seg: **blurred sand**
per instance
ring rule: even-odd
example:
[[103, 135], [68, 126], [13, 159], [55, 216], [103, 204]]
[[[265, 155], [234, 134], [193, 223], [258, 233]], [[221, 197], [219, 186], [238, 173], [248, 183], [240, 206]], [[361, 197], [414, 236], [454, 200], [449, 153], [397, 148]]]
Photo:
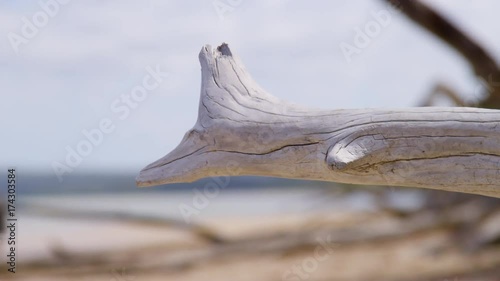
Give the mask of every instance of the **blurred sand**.
[[[338, 243], [333, 240], [348, 241], [348, 237], [343, 237], [342, 230], [363, 226], [365, 230], [384, 234], [380, 230], [400, 227], [401, 223], [391, 216], [371, 213], [350, 214], [316, 214], [243, 217], [205, 220], [204, 225], [216, 230], [227, 242], [223, 245], [213, 244], [186, 230], [161, 228], [137, 228], [117, 223], [96, 225], [86, 231], [80, 231], [51, 244], [43, 236], [31, 241], [27, 245], [41, 250], [40, 242], [45, 250], [32, 257], [31, 262], [25, 260], [18, 268], [19, 272], [15, 276], [2, 274], [2, 279], [23, 280], [90, 280], [121, 281], [146, 280], [361, 280], [499, 280], [500, 272], [500, 247], [466, 253], [450, 244], [450, 234], [448, 228], [421, 230], [411, 235], [396, 237], [386, 237], [372, 240]], [[297, 248], [281, 242], [294, 240], [293, 234], [310, 228], [315, 237], [305, 238], [310, 241]], [[468, 277], [468, 272], [482, 271], [483, 276], [474, 273]], [[258, 245], [267, 241], [267, 246]], [[454, 271], [455, 275], [446, 275]]]

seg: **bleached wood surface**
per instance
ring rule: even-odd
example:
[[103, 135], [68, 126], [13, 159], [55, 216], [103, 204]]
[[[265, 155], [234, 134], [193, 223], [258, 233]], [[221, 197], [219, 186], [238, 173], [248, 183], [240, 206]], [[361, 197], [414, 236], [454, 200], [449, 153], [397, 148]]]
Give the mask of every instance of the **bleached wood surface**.
[[190, 182], [206, 177], [221, 176], [252, 175], [330, 181], [357, 184], [408, 186], [480, 194], [500, 198], [500, 111], [474, 108], [431, 108], [322, 110], [307, 108], [280, 100], [260, 88], [253, 80], [225, 43], [213, 51], [209, 45], [202, 48], [199, 57], [202, 68], [202, 82], [198, 120], [192, 130], [188, 131], [178, 147], [164, 157], [145, 167], [137, 178], [138, 186], [149, 186], [169, 183]]

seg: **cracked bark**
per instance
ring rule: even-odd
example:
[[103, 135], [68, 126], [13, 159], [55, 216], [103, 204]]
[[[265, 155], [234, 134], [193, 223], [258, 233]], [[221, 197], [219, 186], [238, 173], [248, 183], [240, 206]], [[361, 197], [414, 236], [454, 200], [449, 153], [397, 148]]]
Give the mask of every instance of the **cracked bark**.
[[306, 108], [283, 101], [262, 90], [252, 79], [227, 45], [223, 44], [214, 51], [208, 45], [202, 49], [199, 56], [202, 67], [202, 85], [197, 123], [185, 136], [177, 148], [167, 155], [143, 169], [137, 179], [137, 185], [143, 186], [192, 181], [211, 176], [254, 175], [329, 181], [359, 184], [408, 186], [480, 194], [500, 198], [500, 111], [474, 108], [434, 108], [325, 110]]

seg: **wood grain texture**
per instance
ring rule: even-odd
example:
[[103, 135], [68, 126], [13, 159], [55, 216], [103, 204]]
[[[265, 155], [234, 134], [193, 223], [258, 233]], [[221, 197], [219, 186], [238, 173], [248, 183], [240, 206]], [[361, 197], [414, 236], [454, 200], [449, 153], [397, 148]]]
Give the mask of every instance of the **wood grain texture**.
[[474, 108], [435, 108], [321, 110], [307, 108], [278, 99], [260, 88], [253, 80], [227, 45], [223, 44], [213, 51], [209, 45], [202, 48], [199, 57], [202, 68], [202, 83], [198, 119], [195, 125], [172, 152], [144, 168], [136, 179], [139, 186], [149, 186], [169, 183], [190, 182], [206, 177], [219, 176], [253, 175], [318, 180], [357, 184], [408, 186], [478, 194], [500, 198], [500, 111]]

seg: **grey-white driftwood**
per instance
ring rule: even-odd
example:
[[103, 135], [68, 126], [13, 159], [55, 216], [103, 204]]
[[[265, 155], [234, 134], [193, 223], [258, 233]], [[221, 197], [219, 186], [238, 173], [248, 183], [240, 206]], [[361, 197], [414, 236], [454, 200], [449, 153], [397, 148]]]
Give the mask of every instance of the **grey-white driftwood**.
[[271, 95], [259, 87], [253, 80], [227, 45], [223, 44], [213, 51], [210, 46], [203, 47], [199, 56], [202, 68], [202, 81], [198, 120], [193, 128], [187, 132], [180, 144], [169, 154], [144, 168], [136, 179], [139, 186], [149, 186], [169, 183], [190, 182], [206, 177], [215, 176], [252, 175], [328, 181], [357, 184], [407, 186], [479, 194], [500, 198], [500, 111], [474, 108], [413, 108], [393, 110], [381, 109], [322, 110], [306, 108], [283, 101]]

